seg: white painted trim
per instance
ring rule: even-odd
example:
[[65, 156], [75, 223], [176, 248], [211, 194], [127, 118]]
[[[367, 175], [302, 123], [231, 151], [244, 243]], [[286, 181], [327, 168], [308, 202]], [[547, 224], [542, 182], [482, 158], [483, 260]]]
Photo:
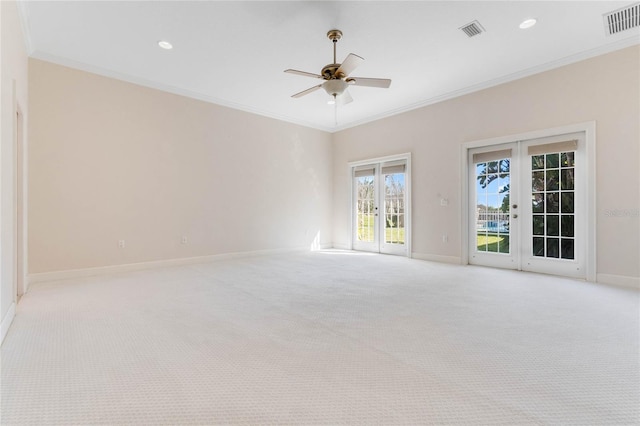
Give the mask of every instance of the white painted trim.
[[2, 321], [0, 324], [0, 346], [5, 338], [12, 323], [15, 317], [16, 309], [16, 305], [13, 301]]
[[354, 200], [355, 196], [354, 179], [354, 166], [348, 163], [347, 166], [347, 172], [349, 184], [348, 197], [348, 216], [349, 214], [348, 227], [349, 237], [347, 247], [344, 249], [350, 250], [354, 250], [354, 211]]
[[587, 229], [586, 244], [586, 280], [594, 283], [597, 279], [597, 273], [596, 269], [597, 261], [597, 218], [596, 189], [597, 185], [596, 174], [596, 121], [584, 123], [587, 162], [586, 167], [587, 180], [586, 185], [586, 225]]
[[468, 159], [469, 155], [469, 150], [472, 149], [471, 142], [461, 144], [460, 149], [461, 177], [460, 194], [460, 219], [461, 229], [461, 252], [460, 261], [463, 265], [469, 265], [469, 252], [468, 248], [469, 244], [469, 183], [469, 163]]
[[412, 258], [419, 260], [423, 260], [436, 262], [443, 263], [454, 264], [458, 265], [462, 264], [461, 258], [456, 256], [448, 256], [420, 253], [412, 252]]
[[26, 53], [30, 57], [34, 52], [32, 40], [30, 34], [30, 20], [29, 18], [25, 0], [17, 0], [16, 3], [24, 41]]
[[412, 214], [412, 200], [413, 196], [412, 191], [412, 164], [411, 153], [408, 153], [406, 160], [406, 177], [405, 181], [406, 189], [408, 196], [406, 199], [405, 214], [405, 223], [409, 224], [408, 233], [405, 225], [405, 243], [407, 252], [406, 257], [413, 258], [412, 247], [412, 233], [413, 229]]
[[334, 249], [343, 250], [352, 250], [351, 246], [350, 244], [338, 243], [333, 243], [333, 247]]
[[597, 278], [596, 266], [597, 262], [596, 213], [596, 121], [589, 121], [569, 125], [486, 139], [466, 142], [461, 145], [462, 199], [461, 207], [462, 211], [461, 220], [461, 264], [469, 264], [468, 237], [468, 198], [469, 194], [468, 181], [468, 151], [474, 148], [542, 138], [571, 133], [585, 133], [585, 139], [587, 160], [586, 171], [587, 176], [586, 189], [587, 202], [586, 223], [587, 228], [586, 245], [586, 281], [595, 282]]
[[640, 277], [636, 277], [622, 276], [610, 274], [597, 274], [597, 282], [601, 284], [613, 285], [615, 286], [633, 289], [636, 290], [640, 290]]
[[362, 119], [340, 125], [330, 131], [333, 133], [337, 132], [382, 119], [390, 117], [469, 94], [531, 76], [602, 55], [633, 46], [640, 43], [637, 37], [633, 36], [625, 39], [619, 40], [610, 44], [569, 56], [537, 66], [494, 79], [483, 82], [464, 88], [446, 93], [406, 106], [391, 110]]
[[481, 147], [534, 139], [538, 139], [552, 136], [573, 133], [586, 132], [590, 131], [595, 132], [595, 121], [588, 121], [579, 123], [539, 130], [530, 131], [526, 132], [491, 138], [473, 141], [463, 143], [463, 147], [465, 150], [477, 147]]
[[177, 95], [210, 103], [225, 107], [250, 113], [294, 124], [327, 132], [332, 133], [335, 129], [283, 115], [271, 113], [271, 112], [208, 95], [146, 79], [129, 75], [106, 69], [70, 59], [35, 50], [30, 56], [33, 58], [102, 76]]
[[[14, 109], [13, 114], [14, 136], [14, 236], [14, 245], [15, 257], [14, 262], [15, 268], [14, 289], [17, 297], [17, 293], [24, 295], [28, 290], [28, 286], [26, 277], [28, 268], [28, 241], [27, 237], [28, 233], [28, 187], [27, 183], [28, 171], [27, 124], [27, 119], [21, 106], [17, 101], [17, 95], [14, 90]], [[18, 228], [18, 221], [20, 221], [22, 227], [21, 231], [21, 241], [19, 241]], [[21, 218], [18, 218], [18, 214], [19, 206], [22, 213]], [[21, 118], [21, 124], [16, 119], [18, 114]], [[17, 175], [19, 167], [21, 171], [21, 176]], [[19, 192], [19, 182], [22, 185]], [[18, 283], [21, 283], [21, 288], [18, 288]], [[18, 128], [18, 124], [22, 125], [21, 129]], [[18, 168], [18, 159], [21, 163]], [[19, 263], [22, 268], [17, 268]], [[22, 250], [17, 250], [19, 246]], [[18, 144], [20, 135], [20, 144]]]
[[348, 162], [349, 169], [357, 166], [364, 165], [368, 165], [376, 163], [388, 162], [392, 161], [409, 159], [410, 161], [411, 156], [411, 152], [404, 153], [369, 159], [352, 161]]
[[82, 269], [69, 270], [30, 274], [27, 277], [29, 284], [51, 281], [79, 278], [102, 275], [135, 271], [167, 267], [183, 266], [232, 259], [303, 252], [309, 252], [309, 247], [299, 247], [301, 248], [277, 249], [262, 250], [221, 254], [186, 258], [181, 258], [126, 264], [115, 265]]
[[[332, 243], [321, 243], [319, 246], [319, 250], [326, 250], [334, 248]], [[314, 251], [318, 251], [316, 250], [311, 250]]]
[[18, 208], [18, 193], [17, 189], [18, 183], [17, 171], [18, 157], [18, 136], [17, 115], [18, 111], [17, 94], [17, 83], [15, 78], [12, 79], [12, 96], [11, 115], [12, 149], [12, 156], [11, 160], [12, 164], [11, 178], [12, 194], [11, 202], [13, 237], [11, 252], [12, 250], [12, 271], [13, 269], [11, 288], [12, 286], [12, 302], [17, 304], [17, 294], [18, 290], [17, 285], [19, 272], [17, 267], [18, 263], [18, 234], [17, 230], [18, 218], [17, 212]]
[[331, 133], [335, 133], [344, 130], [448, 100], [554, 69], [594, 57], [619, 50], [639, 44], [637, 37], [630, 37], [593, 49], [569, 56], [537, 66], [446, 93], [399, 108], [393, 109], [358, 120], [332, 127], [324, 126], [287, 116], [274, 113], [184, 89], [137, 77], [132, 76], [40, 51], [33, 45], [28, 31], [29, 25], [24, 1], [18, 1], [21, 19], [28, 55], [34, 58], [123, 81], [231, 108]]
[[[406, 169], [405, 173], [406, 177], [405, 181], [407, 194], [405, 210], [405, 247], [406, 251], [405, 256], [411, 258], [413, 255], [411, 237], [413, 228], [411, 211], [412, 201], [412, 189], [411, 178], [412, 169], [411, 160], [412, 156], [410, 151], [404, 153], [369, 159], [352, 161], [348, 162], [349, 188], [349, 236], [350, 234], [348, 249], [353, 250], [354, 241], [353, 214], [353, 203], [354, 195], [353, 177], [353, 169], [358, 166], [375, 164], [377, 169], [381, 163], [396, 161], [404, 161], [406, 165]], [[408, 228], [409, 232], [406, 232], [406, 223], [410, 224]], [[375, 171], [379, 175], [379, 170]]]

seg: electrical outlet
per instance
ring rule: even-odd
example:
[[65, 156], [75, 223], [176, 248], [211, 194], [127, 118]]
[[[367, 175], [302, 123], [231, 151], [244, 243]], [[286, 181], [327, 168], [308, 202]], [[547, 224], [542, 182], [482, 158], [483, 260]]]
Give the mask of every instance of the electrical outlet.
[[442, 241], [443, 243], [447, 243], [448, 241], [448, 236], [447, 234], [443, 234], [442, 237]]
[[450, 201], [446, 198], [441, 198], [440, 203], [441, 206], [448, 206], [449, 202]]
[[119, 240], [118, 243], [118, 247], [121, 248], [125, 248], [125, 240]]
[[181, 244], [187, 244], [188, 240], [187, 236], [182, 236], [181, 240]]

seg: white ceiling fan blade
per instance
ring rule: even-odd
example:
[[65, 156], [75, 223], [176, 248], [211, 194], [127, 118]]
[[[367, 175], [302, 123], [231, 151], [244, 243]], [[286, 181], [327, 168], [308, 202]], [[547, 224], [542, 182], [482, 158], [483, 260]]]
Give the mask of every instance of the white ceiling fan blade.
[[348, 90], [346, 90], [339, 96], [337, 96], [337, 101], [339, 105], [345, 105], [352, 102], [353, 100]]
[[283, 72], [293, 74], [304, 76], [315, 78], [324, 78], [320, 75], [316, 74], [302, 71], [292, 69], [288, 69]]
[[347, 76], [365, 60], [361, 57], [352, 53], [350, 53], [341, 65], [336, 72], [336, 77], [343, 78]]
[[383, 88], [389, 88], [391, 83], [391, 79], [367, 78], [355, 77], [351, 77], [346, 80], [347, 83], [351, 85], [372, 87]]
[[299, 98], [303, 96], [313, 92], [321, 88], [322, 86], [323, 85], [318, 85], [313, 87], [312, 87], [301, 92], [295, 94], [290, 97], [296, 98]]

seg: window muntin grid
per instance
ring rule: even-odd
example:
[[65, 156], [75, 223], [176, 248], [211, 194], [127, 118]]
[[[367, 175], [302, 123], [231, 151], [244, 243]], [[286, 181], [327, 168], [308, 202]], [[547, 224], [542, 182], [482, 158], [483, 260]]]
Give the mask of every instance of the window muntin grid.
[[385, 189], [384, 210], [385, 229], [384, 240], [385, 244], [405, 244], [405, 191], [406, 187], [405, 178], [405, 173], [392, 173], [388, 174], [384, 174]]
[[357, 240], [363, 242], [374, 242], [375, 237], [374, 233], [375, 219], [374, 220], [375, 210], [374, 205], [375, 201], [374, 176], [361, 176], [355, 178], [357, 194], [356, 198], [357, 208], [356, 214], [357, 232]]
[[484, 162], [475, 164], [476, 184], [476, 219], [475, 232], [477, 240], [476, 247], [476, 252], [490, 252], [506, 254], [510, 254], [510, 194], [511, 172], [509, 157], [492, 161]]
[[575, 152], [558, 152], [531, 156], [531, 167], [532, 225], [532, 256], [570, 260], [575, 259]]

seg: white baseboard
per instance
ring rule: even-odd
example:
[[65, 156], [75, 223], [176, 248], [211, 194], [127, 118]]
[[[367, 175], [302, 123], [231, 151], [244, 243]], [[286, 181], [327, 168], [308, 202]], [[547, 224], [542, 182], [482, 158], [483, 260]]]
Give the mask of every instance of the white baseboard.
[[431, 261], [443, 263], [456, 264], [461, 264], [461, 258], [456, 256], [447, 256], [428, 254], [412, 252], [412, 258], [415, 259]]
[[350, 244], [346, 243], [333, 243], [331, 248], [342, 250], [351, 250], [351, 248]]
[[622, 276], [610, 274], [603, 274], [597, 273], [597, 281], [598, 283], [611, 285], [639, 290], [640, 288], [640, 278], [636, 277]]
[[203, 263], [239, 258], [283, 254], [299, 252], [309, 252], [309, 247], [303, 248], [273, 249], [211, 255], [186, 258], [182, 258], [126, 264], [72, 270], [68, 270], [31, 274], [27, 276], [28, 284], [43, 282], [77, 278], [126, 272], [175, 266], [182, 266]]
[[15, 316], [16, 305], [13, 301], [8, 310], [6, 315], [2, 318], [2, 322], [0, 324], [0, 345], [1, 345], [10, 327]]

